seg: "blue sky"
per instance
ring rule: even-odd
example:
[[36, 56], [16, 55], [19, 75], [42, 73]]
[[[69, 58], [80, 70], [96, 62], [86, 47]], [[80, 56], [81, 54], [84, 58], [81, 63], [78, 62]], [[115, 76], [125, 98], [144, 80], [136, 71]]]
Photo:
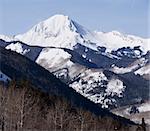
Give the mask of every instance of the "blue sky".
[[53, 15], [57, 14], [61, 14], [68, 15], [72, 19], [91, 30], [97, 30], [106, 32], [110, 31], [115, 30], [119, 31], [123, 33], [136, 35], [144, 37], [150, 37], [150, 33], [148, 33], [148, 10], [150, 11], [148, 7], [149, 3], [147, 2], [150, 0], [0, 0], [0, 34], [10, 35], [14, 35], [25, 32], [29, 29], [34, 25], [43, 20], [48, 18]]

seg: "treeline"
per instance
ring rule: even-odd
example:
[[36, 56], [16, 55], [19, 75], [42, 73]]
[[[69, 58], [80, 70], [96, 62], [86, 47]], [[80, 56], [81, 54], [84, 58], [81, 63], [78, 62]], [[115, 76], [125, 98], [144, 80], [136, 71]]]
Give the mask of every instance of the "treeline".
[[123, 131], [137, 131], [137, 130], [141, 131], [143, 130], [142, 126], [124, 124], [119, 121], [113, 119], [113, 118], [105, 116], [96, 116], [90, 112], [83, 109], [72, 106], [71, 102], [65, 100], [65, 98], [51, 94], [47, 94], [36, 89], [36, 88], [32, 87], [28, 81], [22, 81], [18, 82], [14, 81], [12, 81], [7, 85], [9, 86], [4, 86], [2, 83], [0, 86], [0, 130], [5, 131], [14, 131], [12, 130], [19, 131], [55, 131], [112, 131], [116, 130]]

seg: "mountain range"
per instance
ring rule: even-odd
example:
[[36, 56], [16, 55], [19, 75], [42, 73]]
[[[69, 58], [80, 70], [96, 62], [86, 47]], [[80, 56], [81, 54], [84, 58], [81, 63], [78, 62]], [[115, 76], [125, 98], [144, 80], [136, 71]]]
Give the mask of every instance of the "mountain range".
[[[46, 20], [41, 22], [34, 26], [28, 31], [26, 33], [17, 35], [12, 37], [0, 35], [0, 46], [6, 48], [4, 49], [15, 51], [20, 54], [25, 56], [43, 67], [52, 73], [64, 83], [73, 88], [77, 92], [81, 94], [92, 101], [99, 104], [101, 107], [105, 108], [112, 109], [125, 106], [129, 106], [135, 104], [140, 104], [149, 100], [149, 96], [150, 64], [149, 54], [150, 52], [150, 47], [149, 45], [150, 39], [146, 39], [131, 35], [126, 35], [121, 33], [117, 31], [107, 32], [109, 33], [95, 31], [91, 31], [76, 22], [72, 20], [67, 16], [61, 15], [55, 15]], [[0, 72], [12, 79], [12, 77], [9, 77], [9, 73], [3, 72], [3, 70]]]

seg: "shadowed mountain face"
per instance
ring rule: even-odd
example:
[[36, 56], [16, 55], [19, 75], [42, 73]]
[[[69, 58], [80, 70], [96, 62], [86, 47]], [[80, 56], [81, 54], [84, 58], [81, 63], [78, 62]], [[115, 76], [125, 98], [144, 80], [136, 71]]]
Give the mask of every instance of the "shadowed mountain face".
[[114, 119], [122, 121], [124, 123], [130, 124], [134, 124], [134, 123], [126, 119], [115, 115], [104, 109], [103, 109], [96, 104], [95, 104], [81, 95], [79, 94], [74, 90], [62, 82], [52, 74], [37, 64], [33, 62], [27, 58], [12, 51], [7, 50], [1, 47], [0, 48], [1, 55], [0, 59], [1, 67], [2, 72], [8, 76], [12, 79], [20, 80], [23, 79], [29, 80], [33, 86], [47, 93], [52, 94], [63, 97], [72, 103], [74, 106], [83, 108], [97, 115], [98, 116], [106, 116], [111, 117]]
[[[118, 51], [113, 51], [110, 53], [105, 52], [106, 48], [104, 47], [99, 47], [97, 51], [87, 47], [79, 43], [77, 43], [74, 47], [72, 51], [72, 52], [64, 48], [64, 50], [71, 54], [72, 55], [72, 59], [71, 60], [87, 67], [92, 68], [97, 68], [110, 69], [112, 65], [116, 65], [115, 66], [124, 68], [127, 67], [137, 60], [139, 59], [139, 57], [136, 57], [135, 52], [134, 54], [135, 49], [127, 48], [123, 48], [116, 50]], [[141, 57], [145, 58], [145, 55], [142, 55], [142, 53], [140, 58], [143, 58]], [[80, 62], [84, 61], [87, 63], [82, 63]], [[81, 56], [82, 60], [79, 59]], [[142, 52], [140, 49], [139, 50]], [[127, 52], [129, 53], [124, 53]]]
[[[42, 54], [42, 49], [46, 49], [45, 50], [49, 48], [52, 49], [58, 49], [66, 52], [71, 55], [70, 61], [74, 62], [72, 63], [77, 63], [84, 66], [88, 68], [110, 69], [115, 65], [117, 67], [121, 68], [125, 68], [131, 65], [136, 61], [141, 58], [145, 59], [145, 64], [148, 64], [149, 62], [149, 52], [145, 53], [147, 54], [142, 55], [142, 51], [137, 47], [133, 48], [133, 49], [129, 47], [127, 48], [124, 47], [110, 53], [105, 52], [107, 48], [98, 46], [98, 50], [94, 50], [90, 48], [79, 43], [76, 44], [73, 48], [73, 49], [64, 48], [56, 47], [49, 47], [31, 46], [26, 44], [20, 41], [15, 41], [7, 42], [1, 39], [0, 40], [0, 45], [1, 47], [5, 47], [6, 49], [10, 49], [19, 53], [25, 56], [34, 61], [38, 60], [37, 59], [41, 52]], [[140, 52], [140, 58], [139, 56], [137, 57], [135, 53], [134, 53], [136, 50]], [[137, 69], [141, 66], [139, 65], [140, 66], [135, 69]], [[62, 58], [65, 56], [61, 56]], [[141, 63], [136, 63], [139, 64]]]

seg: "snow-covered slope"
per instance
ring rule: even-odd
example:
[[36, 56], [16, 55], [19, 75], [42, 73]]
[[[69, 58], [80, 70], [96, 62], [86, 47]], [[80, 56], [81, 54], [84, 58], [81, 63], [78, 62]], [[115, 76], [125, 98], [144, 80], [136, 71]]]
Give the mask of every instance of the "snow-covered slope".
[[71, 55], [64, 51], [65, 50], [54, 48], [44, 48], [39, 55], [39, 56], [36, 61], [36, 62], [52, 72], [63, 68], [68, 68], [74, 64], [70, 61], [70, 59]]
[[147, 43], [150, 43], [150, 39], [144, 39], [136, 36], [130, 35], [126, 35], [121, 33], [117, 31], [107, 32], [109, 33], [100, 32], [96, 32], [95, 30], [95, 36], [102, 44], [103, 42], [103, 46], [107, 47], [108, 50], [117, 50], [118, 48], [127, 47], [131, 47], [131, 48], [135, 47], [140, 46], [141, 50], [145, 52], [146, 53], [149, 49], [150, 51], [150, 45]]
[[11, 36], [1, 35], [0, 34], [0, 39], [4, 40], [8, 42], [18, 40], [18, 39]]
[[[110, 70], [118, 74], [122, 74], [134, 71], [136, 72], [135, 74], [142, 74], [142, 73], [140, 73], [140, 70], [142, 70], [142, 68], [144, 72], [144, 65], [145, 66], [148, 61], [146, 58], [139, 58], [139, 59], [135, 61], [130, 65], [129, 66], [124, 68], [122, 67], [120, 68], [114, 65], [112, 67]], [[137, 70], [139, 70], [139, 72], [138, 73]], [[149, 69], [147, 68], [145, 68], [145, 69]], [[143, 74], [145, 73], [143, 72]]]
[[144, 75], [148, 75], [146, 74], [150, 75], [150, 64], [148, 64], [146, 65], [135, 72], [135, 74]]

